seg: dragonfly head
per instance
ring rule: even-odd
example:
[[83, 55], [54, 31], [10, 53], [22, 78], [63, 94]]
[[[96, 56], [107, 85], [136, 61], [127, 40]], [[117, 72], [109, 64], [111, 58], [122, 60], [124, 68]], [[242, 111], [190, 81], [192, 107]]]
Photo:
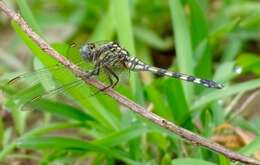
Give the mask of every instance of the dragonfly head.
[[93, 59], [95, 55], [95, 44], [91, 43], [89, 43], [85, 44], [85, 45], [81, 47], [80, 52], [81, 56], [85, 59], [90, 61], [93, 60]]

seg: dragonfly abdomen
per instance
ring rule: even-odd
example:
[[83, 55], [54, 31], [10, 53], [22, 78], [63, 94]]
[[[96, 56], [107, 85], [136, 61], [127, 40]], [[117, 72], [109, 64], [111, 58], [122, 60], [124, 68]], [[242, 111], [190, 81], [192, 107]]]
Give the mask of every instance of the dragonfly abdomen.
[[175, 78], [183, 80], [188, 82], [192, 82], [197, 84], [202, 85], [209, 88], [215, 88], [219, 89], [223, 88], [223, 85], [210, 80], [203, 79], [188, 75], [182, 73], [169, 71], [165, 69], [150, 66], [146, 64], [137, 58], [135, 57], [128, 57], [127, 61], [127, 65], [128, 69], [132, 70], [141, 71], [148, 71], [160, 76], [166, 76]]
[[220, 89], [224, 87], [223, 85], [215, 82], [211, 80], [203, 79], [192, 76], [185, 74], [182, 73], [169, 71], [165, 69], [154, 67], [150, 66], [149, 68], [148, 66], [148, 71], [149, 71], [157, 75], [164, 76], [172, 77], [175, 78], [180, 79], [185, 81], [194, 83], [205, 86], [206, 87], [211, 88], [215, 88]]

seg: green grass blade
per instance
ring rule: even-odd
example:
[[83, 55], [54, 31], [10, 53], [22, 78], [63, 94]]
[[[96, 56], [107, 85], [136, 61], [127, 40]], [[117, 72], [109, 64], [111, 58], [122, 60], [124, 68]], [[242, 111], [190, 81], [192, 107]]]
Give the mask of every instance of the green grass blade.
[[191, 0], [187, 1], [189, 2], [191, 8], [191, 12], [190, 17], [191, 15], [191, 28], [192, 42], [193, 48], [196, 48], [200, 42], [208, 36], [208, 26], [206, 20], [205, 13], [204, 15], [203, 11], [200, 6], [198, 1], [196, 0]]
[[176, 159], [172, 160], [172, 165], [185, 165], [189, 164], [196, 165], [216, 165], [216, 164], [202, 160], [198, 159], [190, 158], [178, 158], [180, 159]]
[[252, 154], [260, 149], [260, 138], [259, 136], [257, 137], [250, 143], [241, 149], [239, 152], [240, 153], [247, 156], [253, 155]]
[[25, 138], [21, 139], [17, 142], [17, 146], [20, 147], [26, 148], [39, 150], [50, 149], [50, 145], [52, 150], [54, 149], [59, 150], [75, 150], [87, 152], [92, 151], [105, 154], [108, 156], [111, 156], [119, 159], [131, 164], [137, 164], [137, 162], [135, 162], [130, 159], [125, 155], [116, 151], [107, 148], [103, 146], [97, 145], [84, 141], [80, 139], [63, 137], [35, 137], [33, 138]]
[[195, 101], [193, 105], [192, 106], [192, 110], [197, 110], [195, 109], [201, 108], [206, 105], [216, 100], [225, 98], [225, 97], [233, 95], [240, 92], [243, 92], [254, 89], [258, 87], [260, 87], [260, 79], [257, 79], [249, 81], [246, 82], [231, 86], [221, 90], [210, 92], [212, 93], [205, 94]]
[[132, 139], [142, 135], [146, 133], [148, 130], [147, 128], [142, 126], [143, 125], [137, 124], [135, 124], [127, 128], [121, 130], [117, 132], [111, 134], [101, 139], [96, 140], [92, 143], [95, 144], [101, 145], [103, 146], [112, 147], [120, 144], [125, 143]]
[[117, 32], [118, 37], [120, 44], [124, 47], [133, 55], [136, 55], [134, 43], [133, 31], [130, 14], [130, 10], [129, 2], [124, 0], [111, 0], [111, 4], [113, 5], [114, 16], [113, 14], [115, 21], [115, 25]]
[[32, 12], [29, 7], [26, 1], [27, 0], [19, 0], [17, 1], [16, 1], [20, 9], [21, 13], [23, 17], [30, 26], [38, 35], [43, 36], [40, 27], [37, 23], [32, 13]]
[[[20, 138], [24, 138], [42, 135], [44, 135], [50, 132], [59, 130], [64, 129], [71, 128], [75, 128], [84, 126], [84, 124], [78, 123], [71, 123], [65, 122], [67, 123], [56, 123], [47, 125], [43, 127], [36, 128], [26, 133], [21, 136], [20, 137]], [[13, 143], [7, 145], [4, 149], [0, 151], [0, 161], [3, 161], [7, 155], [13, 151], [16, 147], [17, 145], [15, 140]]]
[[171, 38], [162, 39], [159, 35], [149, 29], [146, 28], [141, 26], [135, 26], [134, 31], [136, 38], [148, 45], [152, 47], [153, 48], [161, 50], [170, 50], [168, 49], [172, 48], [173, 43]]
[[[190, 34], [189, 30], [183, 10], [182, 6], [180, 1], [170, 0], [169, 1], [170, 8], [171, 14], [172, 24], [175, 37], [176, 48], [177, 56], [177, 64], [180, 71], [184, 73], [193, 75], [193, 67], [192, 54], [192, 50]], [[187, 84], [187, 83], [182, 82], [183, 86], [184, 86], [185, 96], [188, 101], [188, 103], [190, 103], [193, 96], [193, 88], [192, 86]]]
[[60, 102], [43, 99], [40, 100], [31, 104], [33, 104], [32, 106], [44, 112], [48, 112], [52, 114], [54, 114], [61, 117], [72, 119], [79, 121], [83, 121], [94, 120], [91, 116], [74, 107]]
[[187, 103], [184, 95], [183, 86], [182, 86], [180, 81], [178, 80], [176, 80], [168, 79], [164, 85], [166, 97], [167, 100], [174, 120], [177, 124], [181, 125], [185, 123], [189, 125], [191, 125], [191, 120], [187, 120], [190, 116], [189, 117], [190, 112], [189, 107]]
[[107, 12], [99, 22], [96, 27], [94, 31], [91, 35], [89, 40], [92, 41], [109, 40], [107, 41], [111, 40], [113, 36], [115, 31], [114, 28], [114, 23], [112, 7], [109, 7], [108, 11]]
[[146, 90], [147, 96], [150, 101], [152, 102], [153, 106], [153, 112], [154, 112], [160, 116], [172, 121], [173, 119], [172, 115], [164, 100], [164, 98], [160, 93], [160, 91], [155, 88], [153, 84], [152, 84], [150, 85], [146, 88]]

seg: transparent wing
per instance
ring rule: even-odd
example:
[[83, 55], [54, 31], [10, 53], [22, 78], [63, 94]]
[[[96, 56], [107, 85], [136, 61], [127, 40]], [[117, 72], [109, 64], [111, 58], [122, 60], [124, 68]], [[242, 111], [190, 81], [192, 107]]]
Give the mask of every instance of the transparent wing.
[[[21, 107], [25, 107], [28, 105], [34, 104], [38, 101], [43, 98], [50, 98], [54, 99], [60, 96], [67, 96], [66, 91], [75, 88], [80, 88], [84, 84], [81, 80], [77, 78], [66, 68], [62, 64], [58, 64], [45, 68], [40, 69], [32, 72], [21, 74], [11, 79], [7, 82], [11, 87], [19, 91], [13, 96], [13, 103], [18, 104], [23, 106]], [[124, 67], [114, 68], [108, 68], [104, 66], [97, 68], [93, 68], [93, 65], [86, 61], [81, 58], [74, 56], [69, 60], [71, 60], [84, 70], [91, 72], [94, 69], [99, 69], [99, 73], [96, 75], [92, 75], [104, 83], [107, 87], [107, 88], [111, 87], [115, 87], [118, 83], [123, 72], [124, 77], [128, 77], [128, 71]], [[88, 86], [89, 90], [89, 96], [94, 96], [101, 93], [100, 90], [93, 87]], [[51, 86], [49, 85], [46, 89], [45, 84], [47, 83], [53, 84]], [[100, 46], [104, 43], [98, 43]], [[76, 51], [72, 49], [71, 51]], [[48, 81], [52, 81], [51, 83]], [[105, 90], [106, 88], [102, 89]]]
[[[66, 90], [74, 87], [79, 86], [83, 83], [73, 75], [67, 68], [60, 64], [56, 64], [49, 67], [45, 67], [31, 72], [22, 73], [7, 80], [6, 81], [5, 85], [18, 92], [13, 92], [12, 98], [10, 103], [25, 106], [23, 105], [28, 105], [39, 100], [44, 97], [50, 98], [54, 98], [58, 95], [62, 95], [66, 94]], [[74, 56], [72, 57], [76, 59], [68, 59], [73, 61], [77, 65], [85, 70], [89, 64], [81, 58]], [[50, 84], [52, 85], [45, 85]]]
[[[56, 79], [52, 79], [54, 85], [52, 86], [48, 86], [48, 88], [44, 87], [45, 84], [41, 83], [44, 82], [41, 80], [45, 79], [46, 74], [44, 74], [40, 73], [41, 77], [37, 72], [36, 74], [38, 75], [32, 76], [30, 74], [30, 79], [24, 77], [21, 79], [16, 79], [16, 81], [8, 84], [11, 89], [12, 89], [17, 92], [14, 92], [10, 100], [11, 100], [12, 104], [15, 104], [22, 107], [23, 109], [30, 105], [35, 104], [40, 100], [44, 98], [51, 99], [56, 99], [61, 96], [63, 96], [67, 97], [67, 95], [66, 91], [72, 88], [80, 87], [83, 83], [80, 79], [76, 79], [71, 81], [65, 82], [67, 83], [60, 82]], [[64, 74], [61, 71], [60, 74]], [[32, 77], [33, 81], [30, 80]], [[49, 83], [51, 82], [46, 82]]]

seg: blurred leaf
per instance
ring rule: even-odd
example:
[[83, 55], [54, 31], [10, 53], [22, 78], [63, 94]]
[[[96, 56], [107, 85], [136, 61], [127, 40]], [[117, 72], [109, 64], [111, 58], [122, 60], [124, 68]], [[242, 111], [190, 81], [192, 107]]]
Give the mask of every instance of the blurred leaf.
[[161, 116], [164, 118], [165, 118], [169, 120], [173, 120], [173, 117], [169, 109], [166, 105], [164, 99], [163, 99], [161, 94], [160, 91], [155, 88], [153, 84], [152, 84], [148, 86], [146, 91], [148, 98], [152, 103], [153, 104], [153, 108], [152, 111]]
[[236, 61], [240, 68], [241, 67], [243, 72], [250, 72], [250, 71], [258, 75], [260, 75], [260, 57], [256, 54], [246, 53], [242, 53], [244, 54], [240, 54]]
[[[200, 50], [201, 55], [199, 55], [199, 58], [196, 64], [195, 71], [196, 75], [198, 75], [198, 77], [201, 77], [209, 79], [212, 77], [212, 47], [208, 41], [202, 41], [204, 45], [203, 46], [203, 50]], [[204, 90], [205, 88], [197, 86], [199, 87], [195, 88], [198, 90], [196, 92]], [[199, 46], [201, 46], [200, 44]], [[198, 53], [197, 51], [196, 53]]]
[[[231, 61], [229, 62], [224, 62], [218, 66], [218, 69], [217, 69], [213, 79], [216, 81], [221, 82], [219, 83], [223, 82], [222, 83], [230, 81], [230, 80], [239, 74], [239, 73], [240, 72], [236, 73], [235, 67], [236, 69], [235, 62]], [[226, 74], [223, 74], [224, 73]]]
[[171, 158], [170, 154], [165, 154], [163, 158], [162, 159], [161, 165], [171, 165]]
[[245, 16], [254, 14], [258, 14], [259, 16], [260, 12], [260, 3], [256, 1], [254, 2], [255, 1], [249, 2], [251, 1], [247, 2], [246, 1], [244, 2], [238, 3], [234, 3], [226, 8], [225, 14], [226, 14], [231, 17], [232, 16]]
[[5, 132], [4, 128], [4, 124], [2, 118], [0, 118], [0, 147], [2, 150], [3, 146], [4, 142], [3, 144], [4, 141], [4, 132]]
[[239, 127], [248, 131], [250, 131], [256, 134], [259, 134], [260, 132], [259, 126], [256, 124], [252, 122], [249, 122], [244, 118], [240, 115], [238, 116], [237, 116], [233, 119], [232, 120], [232, 124], [233, 122], [235, 126], [236, 125]]
[[244, 155], [249, 156], [253, 154], [255, 152], [260, 150], [260, 138], [259, 136], [257, 137], [250, 143], [241, 149], [239, 152], [240, 153]]
[[219, 154], [218, 156], [219, 160], [219, 165], [230, 165], [231, 163], [231, 161], [227, 158], [224, 156]]
[[203, 10], [202, 10], [198, 0], [188, 0], [189, 3], [191, 8], [191, 14], [190, 12], [191, 20], [191, 30], [192, 42], [193, 48], [196, 48], [199, 43], [208, 36], [208, 28], [205, 15], [204, 16]]
[[154, 32], [144, 27], [139, 26], [135, 26], [134, 31], [136, 38], [148, 45], [154, 48], [161, 50], [167, 50], [171, 48], [172, 48], [173, 42], [172, 44], [172, 39], [169, 38], [163, 39]]
[[189, 164], [196, 165], [215, 165], [214, 163], [208, 162], [203, 160], [191, 158], [178, 158], [180, 159], [176, 159], [172, 160], [172, 165], [185, 165]]
[[94, 31], [91, 35], [89, 40], [92, 41], [108, 40], [112, 40], [112, 39], [114, 32], [114, 21], [113, 17], [112, 6], [110, 6], [108, 11], [107, 12], [99, 22], [96, 27]]
[[9, 153], [10, 153], [15, 149], [16, 145], [15, 143], [10, 143], [12, 144], [8, 144], [5, 148], [0, 151], [0, 161], [4, 161], [4, 160]]
[[63, 122], [59, 122], [57, 123], [53, 123], [42, 126], [40, 126], [29, 131], [22, 135], [20, 138], [25, 138], [38, 136], [43, 135], [47, 135], [49, 133], [60, 130], [74, 128], [86, 127], [87, 125], [81, 122], [67, 122], [61, 123]]
[[121, 130], [117, 132], [111, 134], [105, 137], [94, 141], [93, 144], [102, 145], [102, 146], [111, 147], [121, 144], [125, 143], [132, 139], [140, 136], [145, 134], [148, 130], [147, 128], [139, 124], [135, 124], [127, 128]]
[[[180, 2], [181, 1], [175, 1], [169, 0], [170, 9], [171, 13], [172, 24], [174, 32], [175, 38], [177, 57], [177, 65], [180, 71], [184, 73], [193, 75], [193, 69], [192, 50], [190, 34], [187, 23], [186, 24], [186, 19], [184, 15], [182, 6]], [[184, 89], [185, 96], [189, 105], [193, 96], [193, 86], [189, 85], [184, 82], [182, 82]]]
[[214, 31], [210, 33], [209, 38], [211, 42], [211, 43], [215, 43], [219, 41], [223, 38], [224, 38], [239, 25], [241, 21], [241, 18], [237, 18], [219, 27]]
[[238, 84], [229, 87], [225, 87], [224, 89], [216, 91], [211, 92], [202, 96], [196, 100], [193, 104], [191, 109], [194, 110], [200, 108], [201, 108], [206, 105], [210, 103], [219, 99], [223, 99], [228, 96], [230, 96], [239, 92], [244, 92], [249, 90], [254, 89], [260, 86], [260, 79], [255, 79], [257, 80], [252, 80]]
[[93, 144], [82, 140], [73, 138], [57, 137], [36, 137], [34, 138], [28, 138], [20, 139], [17, 143], [18, 147], [28, 148], [33, 149], [40, 150], [45, 149], [50, 150], [48, 149], [65, 150], [77, 150], [86, 152], [93, 151], [100, 153], [106, 154], [107, 156], [111, 156], [119, 159], [131, 164], [138, 164], [127, 157], [127, 156], [122, 153], [117, 152], [102, 146]]
[[35, 20], [34, 16], [33, 16], [32, 12], [29, 7], [26, 1], [27, 0], [18, 0], [20, 1], [16, 1], [20, 9], [21, 13], [23, 17], [33, 30], [34, 31], [39, 35], [42, 36], [44, 35], [42, 33], [40, 27]]
[[33, 102], [33, 107], [34, 107], [40, 110], [45, 112], [49, 112], [58, 116], [59, 116], [76, 120], [81, 121], [94, 120], [92, 117], [78, 109], [72, 106], [59, 102], [43, 99], [40, 100], [36, 102]]
[[12, 134], [12, 129], [10, 128], [6, 129], [5, 129], [3, 133], [2, 131], [2, 137], [1, 141], [2, 139], [1, 143], [2, 141], [1, 146], [2, 150], [8, 146], [10, 142], [12, 137], [11, 138]]
[[212, 135], [214, 128], [214, 126], [212, 120], [212, 115], [209, 110], [206, 109], [206, 110], [202, 112], [200, 118], [202, 121], [203, 126], [202, 133], [204, 134], [201, 134], [205, 137], [210, 137]]
[[235, 37], [231, 37], [225, 48], [224, 53], [222, 57], [222, 62], [229, 61], [231, 61], [235, 59], [235, 58], [238, 54], [243, 44], [243, 42], [239, 39]]
[[[191, 124], [191, 120], [189, 120], [190, 115], [189, 114], [189, 108], [187, 103], [185, 99], [183, 88], [181, 85], [181, 83], [179, 80], [167, 79], [165, 82], [164, 87], [167, 101], [169, 105], [171, 110], [171, 114], [168, 114], [168, 118], [172, 115], [174, 120], [178, 125], [187, 126]], [[166, 110], [165, 108], [164, 112]]]
[[[32, 137], [38, 135], [44, 135], [50, 132], [63, 129], [70, 128], [76, 128], [82, 126], [84, 126], [80, 123], [56, 123], [54, 124], [50, 124], [43, 127], [41, 126], [32, 130], [27, 132], [21, 136], [19, 137], [21, 138]], [[10, 153], [17, 147], [16, 140], [10, 144], [9, 142], [0, 153], [0, 161], [4, 160], [6, 156]], [[10, 140], [10, 136], [8, 136], [7, 139]]]
[[120, 44], [127, 49], [130, 53], [130, 54], [134, 55], [136, 54], [135, 50], [133, 34], [133, 29], [131, 21], [130, 12], [130, 7], [128, 1], [115, 0], [111, 0], [111, 4], [113, 5], [113, 14], [115, 21], [116, 28], [119, 41]]
[[241, 40], [259, 40], [260, 38], [260, 32], [259, 27], [258, 29], [254, 29], [250, 30], [251, 31], [245, 29], [239, 30], [233, 33], [232, 35], [234, 35], [234, 37], [239, 38]]
[[152, 132], [147, 134], [149, 138], [149, 142], [152, 144], [156, 144], [156, 148], [157, 147], [162, 150], [166, 150], [169, 145], [169, 141], [168, 141], [166, 136], [163, 136], [165, 135], [161, 133], [163, 132]]

